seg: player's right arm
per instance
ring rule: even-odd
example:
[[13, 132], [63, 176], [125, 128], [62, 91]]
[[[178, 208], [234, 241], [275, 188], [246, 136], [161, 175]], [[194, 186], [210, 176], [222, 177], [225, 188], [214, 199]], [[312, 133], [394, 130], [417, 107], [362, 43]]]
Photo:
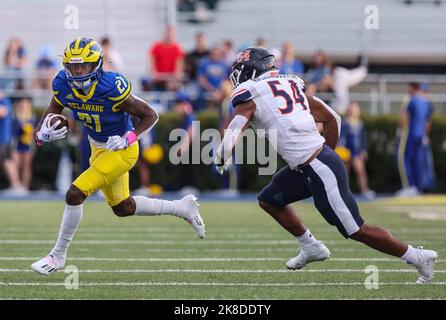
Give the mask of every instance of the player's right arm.
[[59, 104], [56, 101], [54, 97], [51, 100], [49, 107], [46, 109], [36, 127], [35, 130], [37, 132], [39, 131], [42, 125], [43, 121], [47, 116], [48, 114], [52, 113], [57, 114], [61, 114], [63, 110], [63, 107]]
[[327, 145], [331, 147], [334, 150], [336, 146], [339, 139], [341, 126], [341, 119], [339, 115], [324, 102], [320, 99], [314, 96], [306, 95], [309, 105], [311, 113], [316, 122], [321, 122], [323, 125], [324, 136]]
[[234, 148], [242, 135], [243, 131], [249, 126], [249, 123], [253, 116], [256, 110], [256, 105], [253, 100], [248, 100], [237, 105], [231, 120], [227, 127], [222, 141], [216, 152], [215, 163], [218, 171], [221, 175], [225, 169], [226, 164], [231, 157]]
[[51, 114], [61, 114], [63, 110], [64, 106], [57, 97], [59, 93], [58, 86], [59, 88], [60, 84], [57, 75], [52, 84], [53, 94], [49, 107], [45, 111], [42, 116], [35, 129], [35, 140], [37, 145], [39, 146], [45, 143], [51, 142], [51, 141], [64, 138], [67, 132], [67, 128], [63, 127], [59, 129], [56, 129], [60, 122], [58, 121], [51, 126], [48, 125], [49, 118], [48, 115]]

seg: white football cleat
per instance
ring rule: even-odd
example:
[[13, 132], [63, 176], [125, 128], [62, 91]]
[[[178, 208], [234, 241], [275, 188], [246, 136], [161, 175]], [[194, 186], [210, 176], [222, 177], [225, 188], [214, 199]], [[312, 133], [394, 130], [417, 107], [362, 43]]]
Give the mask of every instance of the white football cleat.
[[49, 255], [32, 264], [31, 267], [34, 271], [42, 275], [48, 275], [53, 272], [55, 272], [63, 268], [65, 264], [65, 261], [59, 261], [55, 259], [53, 255]]
[[420, 275], [416, 282], [418, 284], [427, 284], [431, 282], [434, 274], [434, 268], [436, 261], [438, 257], [438, 253], [434, 251], [430, 250], [423, 250], [422, 247], [418, 247], [417, 249], [418, 262], [414, 265], [420, 274]]
[[287, 263], [287, 268], [293, 270], [302, 268], [306, 265], [311, 262], [318, 261], [322, 261], [328, 259], [330, 256], [330, 251], [321, 241], [317, 241], [316, 243], [304, 246], [300, 250], [299, 255], [294, 258], [290, 259]]
[[205, 225], [201, 217], [198, 209], [199, 205], [197, 199], [194, 195], [188, 195], [183, 197], [180, 201], [184, 209], [184, 214], [182, 216], [187, 222], [191, 224], [200, 239], [203, 239], [205, 236]]

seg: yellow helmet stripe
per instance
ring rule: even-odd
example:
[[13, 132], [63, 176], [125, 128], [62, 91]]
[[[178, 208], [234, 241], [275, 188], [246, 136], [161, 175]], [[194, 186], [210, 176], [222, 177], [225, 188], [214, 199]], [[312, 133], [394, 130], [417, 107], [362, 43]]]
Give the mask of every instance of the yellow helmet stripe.
[[78, 37], [76, 41], [74, 49], [77, 51], [78, 49], [79, 51], [79, 45], [82, 38], [83, 37]]
[[85, 49], [88, 54], [89, 51], [91, 46], [92, 46], [97, 43], [96, 41], [92, 41], [90, 42], [86, 45], [84, 49]]

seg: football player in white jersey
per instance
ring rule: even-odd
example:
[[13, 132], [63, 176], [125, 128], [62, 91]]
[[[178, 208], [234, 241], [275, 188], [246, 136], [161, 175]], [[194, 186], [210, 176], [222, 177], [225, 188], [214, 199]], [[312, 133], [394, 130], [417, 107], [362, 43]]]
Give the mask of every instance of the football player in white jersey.
[[[225, 170], [234, 148], [243, 131], [250, 125], [255, 129], [274, 130], [277, 134], [277, 151], [288, 164], [276, 173], [269, 184], [258, 195], [259, 206], [267, 212], [284, 228], [296, 238], [301, 247], [300, 254], [288, 261], [286, 266], [290, 269], [299, 269], [313, 261], [320, 261], [329, 258], [331, 252], [322, 242], [317, 240], [299, 218], [296, 212], [290, 204], [312, 196], [317, 209], [328, 223], [335, 226], [345, 238], [350, 238], [363, 243], [379, 251], [399, 258], [416, 267], [420, 274], [417, 283], [429, 283], [432, 279], [436, 260], [438, 256], [437, 252], [413, 247], [404, 243], [383, 228], [366, 224], [361, 216], [356, 202], [349, 188], [347, 174], [342, 161], [333, 150], [336, 146], [340, 131], [340, 117], [327, 105], [316, 97], [306, 95], [303, 81], [295, 75], [280, 75], [276, 67], [274, 57], [268, 50], [258, 47], [249, 47], [239, 53], [232, 67], [231, 80], [235, 89], [231, 99], [235, 110], [233, 117], [227, 128], [222, 142], [217, 151], [215, 162], [220, 174]], [[316, 122], [323, 123], [323, 137], [318, 131]]]

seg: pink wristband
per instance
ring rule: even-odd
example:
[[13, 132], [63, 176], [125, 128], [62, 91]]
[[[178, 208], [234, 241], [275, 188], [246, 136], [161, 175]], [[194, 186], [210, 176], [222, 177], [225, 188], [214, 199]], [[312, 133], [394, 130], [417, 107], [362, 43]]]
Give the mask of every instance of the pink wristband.
[[135, 142], [136, 140], [137, 142], [137, 136], [133, 131], [129, 131], [127, 132], [127, 136], [126, 138], [129, 146]]
[[39, 140], [37, 136], [38, 134], [38, 132], [36, 132], [34, 138], [35, 136], [35, 141], [37, 146], [42, 146], [43, 144], [43, 142]]

